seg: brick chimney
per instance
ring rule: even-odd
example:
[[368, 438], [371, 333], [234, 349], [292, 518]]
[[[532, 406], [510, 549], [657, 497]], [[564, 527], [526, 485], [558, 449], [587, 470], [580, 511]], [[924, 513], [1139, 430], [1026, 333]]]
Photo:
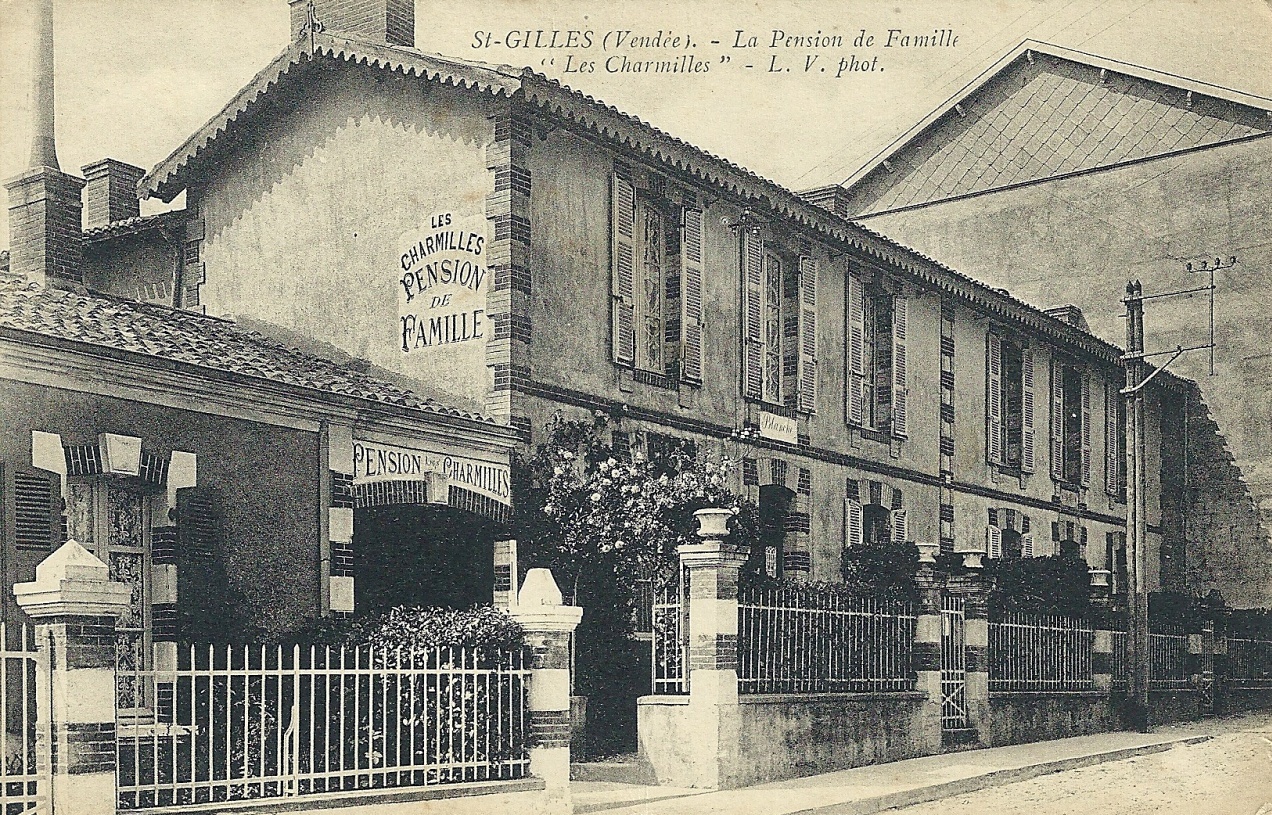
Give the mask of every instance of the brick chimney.
[[387, 44], [413, 47], [415, 19], [414, 0], [289, 0], [293, 41], [309, 34], [311, 17], [317, 21], [316, 30], [334, 34], [345, 33]]
[[36, 19], [33, 60], [32, 139], [28, 169], [5, 182], [9, 204], [11, 274], [48, 286], [65, 287], [82, 287], [81, 191], [85, 181], [60, 171], [55, 146], [53, 19], [52, 0], [35, 0]]
[[88, 229], [140, 216], [140, 204], [136, 189], [138, 183], [145, 174], [145, 169], [110, 158], [105, 158], [82, 167], [86, 182], [83, 192], [83, 228]]

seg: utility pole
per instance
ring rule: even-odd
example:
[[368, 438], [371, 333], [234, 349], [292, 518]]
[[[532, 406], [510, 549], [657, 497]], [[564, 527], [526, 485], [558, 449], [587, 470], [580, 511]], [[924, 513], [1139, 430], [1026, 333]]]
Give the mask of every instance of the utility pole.
[[1141, 732], [1148, 731], [1149, 642], [1148, 605], [1144, 567], [1146, 543], [1145, 461], [1143, 372], [1144, 334], [1142, 286], [1137, 279], [1127, 284], [1127, 338], [1126, 377], [1128, 461], [1127, 541], [1129, 612], [1128, 628], [1130, 672], [1127, 717], [1131, 727]]

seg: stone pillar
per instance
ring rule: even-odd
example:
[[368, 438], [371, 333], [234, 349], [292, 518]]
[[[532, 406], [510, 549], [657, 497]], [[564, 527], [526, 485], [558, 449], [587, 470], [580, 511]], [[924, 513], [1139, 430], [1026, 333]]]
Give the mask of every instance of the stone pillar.
[[1110, 695], [1112, 687], [1113, 638], [1109, 570], [1093, 569], [1090, 573], [1090, 593], [1091, 623], [1093, 630], [1092, 663], [1092, 676], [1094, 689]]
[[516, 603], [508, 612], [525, 628], [532, 655], [529, 697], [530, 772], [545, 782], [542, 812], [554, 815], [570, 815], [573, 811], [569, 780], [570, 758], [570, 706], [569, 637], [582, 618], [583, 611], [580, 607], [563, 605], [561, 593], [549, 569], [530, 569]]
[[40, 739], [41, 765], [47, 769], [51, 787], [52, 815], [114, 815], [116, 802], [115, 659], [115, 623], [129, 606], [131, 588], [108, 579], [108, 567], [77, 542], [71, 539], [38, 565], [34, 582], [17, 584], [12, 588], [18, 604], [34, 621], [41, 670], [37, 684], [37, 717], [46, 724]]
[[922, 753], [938, 753], [941, 748], [942, 731], [941, 727], [942, 705], [941, 669], [942, 601], [944, 582], [941, 575], [924, 558], [932, 555], [921, 550], [921, 561], [916, 576], [918, 600], [913, 661], [913, 666], [917, 677], [916, 690], [925, 696], [922, 716], [924, 740]]
[[349, 614], [355, 610], [355, 582], [353, 566], [354, 501], [353, 491], [354, 463], [352, 427], [340, 425], [324, 425], [322, 438], [326, 459], [324, 472], [319, 472], [324, 486], [325, 512], [321, 525], [325, 533], [322, 537], [320, 559], [321, 594], [324, 613]]
[[966, 670], [966, 697], [968, 725], [977, 735], [977, 740], [983, 745], [990, 744], [990, 713], [988, 647], [989, 642], [988, 619], [988, 597], [990, 589], [989, 583], [980, 573], [973, 573], [966, 578], [967, 591], [964, 609], [964, 635]]
[[720, 788], [728, 784], [728, 768], [736, 751], [738, 690], [738, 575], [748, 555], [726, 542], [727, 520], [734, 514], [728, 509], [704, 509], [694, 513], [699, 525], [700, 543], [681, 545], [678, 550], [683, 573], [688, 582], [688, 643], [687, 678], [689, 685], [689, 730], [696, 742], [688, 753], [697, 759], [693, 787]]

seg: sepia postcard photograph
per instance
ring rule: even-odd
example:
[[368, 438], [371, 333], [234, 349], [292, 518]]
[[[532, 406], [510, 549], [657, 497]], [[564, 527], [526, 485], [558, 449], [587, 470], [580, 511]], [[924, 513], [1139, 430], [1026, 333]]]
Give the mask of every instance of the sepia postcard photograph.
[[0, 724], [0, 815], [848, 815], [1272, 815], [1272, 6], [1265, 0], [898, 0], [0, 0]]

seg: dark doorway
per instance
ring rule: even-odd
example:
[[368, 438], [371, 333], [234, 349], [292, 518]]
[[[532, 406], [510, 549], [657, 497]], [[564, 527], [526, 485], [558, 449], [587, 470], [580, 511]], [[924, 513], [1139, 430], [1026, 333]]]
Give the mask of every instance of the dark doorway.
[[746, 567], [753, 572], [775, 578], [781, 577], [784, 569], [784, 545], [786, 533], [786, 522], [794, 495], [792, 491], [780, 485], [767, 485], [760, 488], [759, 516], [759, 547], [751, 552]]
[[462, 608], [491, 603], [494, 577], [493, 560], [494, 522], [468, 512], [444, 506], [396, 505], [355, 510], [354, 544], [355, 606], [360, 614], [381, 612], [399, 605]]

